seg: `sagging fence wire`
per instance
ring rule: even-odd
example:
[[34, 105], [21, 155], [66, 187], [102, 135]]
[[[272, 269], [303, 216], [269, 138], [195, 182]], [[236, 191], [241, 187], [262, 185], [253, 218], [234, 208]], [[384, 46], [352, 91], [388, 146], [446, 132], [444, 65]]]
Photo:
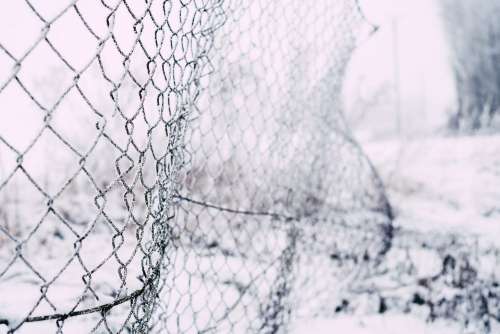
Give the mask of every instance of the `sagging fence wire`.
[[231, 332], [274, 333], [285, 332], [295, 318], [321, 316], [334, 309], [343, 280], [354, 281], [370, 275], [390, 247], [391, 211], [380, 182], [369, 162], [350, 135], [342, 114], [341, 85], [348, 61], [359, 40], [364, 36], [366, 26], [354, 1], [305, 3], [297, 1], [269, 2], [226, 2], [227, 20], [216, 35], [211, 60], [215, 70], [210, 77], [186, 139], [188, 164], [178, 196], [179, 208], [174, 232], [181, 246], [176, 260], [166, 278], [166, 296], [162, 298], [165, 321], [158, 321], [158, 327], [167, 332]]

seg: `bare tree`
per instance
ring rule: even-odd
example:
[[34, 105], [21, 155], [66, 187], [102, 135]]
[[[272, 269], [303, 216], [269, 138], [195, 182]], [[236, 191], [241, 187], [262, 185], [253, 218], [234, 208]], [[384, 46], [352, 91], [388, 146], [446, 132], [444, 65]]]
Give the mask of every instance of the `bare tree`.
[[449, 42], [452, 57], [452, 68], [455, 81], [458, 109], [450, 118], [450, 127], [457, 130], [472, 131], [491, 126], [494, 119], [500, 112], [500, 22], [498, 18], [500, 14], [500, 3], [496, 0], [484, 0], [480, 1], [468, 0], [441, 0], [440, 4], [446, 32]]

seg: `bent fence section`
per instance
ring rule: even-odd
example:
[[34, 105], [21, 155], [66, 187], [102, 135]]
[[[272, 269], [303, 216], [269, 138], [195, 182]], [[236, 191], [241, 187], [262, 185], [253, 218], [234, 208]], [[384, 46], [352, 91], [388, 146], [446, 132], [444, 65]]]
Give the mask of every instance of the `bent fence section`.
[[0, 327], [15, 333], [216, 333], [232, 332], [279, 333], [298, 318], [330, 313], [340, 294], [371, 273], [391, 246], [391, 211], [378, 176], [351, 135], [342, 113], [341, 90], [347, 64], [357, 43], [371, 28], [363, 19], [356, 1], [247, 0], [41, 1], [29, 0], [0, 4], [0, 294]]

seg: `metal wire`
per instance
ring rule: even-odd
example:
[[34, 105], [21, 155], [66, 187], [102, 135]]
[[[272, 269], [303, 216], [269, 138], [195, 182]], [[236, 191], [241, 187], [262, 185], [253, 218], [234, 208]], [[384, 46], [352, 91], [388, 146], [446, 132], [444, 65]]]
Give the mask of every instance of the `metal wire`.
[[[0, 90], [3, 126], [0, 135], [2, 166], [0, 189], [3, 201], [0, 229], [0, 289], [3, 301], [0, 316], [11, 332], [71, 332], [80, 331], [113, 333], [127, 331], [146, 333], [151, 316], [155, 309], [163, 260], [173, 247], [169, 224], [173, 214], [172, 198], [178, 182], [177, 175], [183, 164], [183, 139], [189, 114], [195, 106], [208, 65], [207, 55], [214, 32], [222, 22], [221, 1], [147, 1], [143, 3], [123, 1], [89, 3], [81, 1], [45, 4], [25, 0], [16, 4], [4, 4], [2, 12], [22, 18], [22, 29], [15, 38], [1, 37], [2, 64], [11, 64], [10, 71], [2, 71]], [[26, 298], [14, 304], [18, 299], [8, 294], [10, 288], [16, 294], [25, 289]], [[9, 306], [14, 307], [15, 315], [4, 314]], [[9, 22], [4, 21], [3, 31], [9, 31]], [[58, 320], [47, 325], [39, 321]]]
[[7, 326], [9, 333], [216, 333], [282, 333], [300, 316], [317, 315], [330, 308], [347, 275], [352, 282], [368, 277], [391, 247], [392, 238], [391, 209], [376, 171], [351, 136], [342, 112], [341, 88], [347, 65], [366, 25], [357, 1], [247, 0], [218, 0], [74, 1], [44, 2], [26, 0], [1, 4], [0, 34], [0, 241], [0, 325]]
[[188, 165], [178, 196], [179, 210], [174, 230], [179, 246], [177, 256], [164, 281], [162, 315], [157, 322], [158, 332], [189, 333], [283, 333], [302, 317], [320, 316], [335, 307], [342, 284], [369, 276], [390, 247], [392, 214], [379, 178], [360, 148], [352, 138], [342, 113], [341, 86], [350, 57], [370, 26], [364, 21], [356, 1], [225, 1], [227, 20], [215, 37], [210, 56], [214, 69], [187, 134]]

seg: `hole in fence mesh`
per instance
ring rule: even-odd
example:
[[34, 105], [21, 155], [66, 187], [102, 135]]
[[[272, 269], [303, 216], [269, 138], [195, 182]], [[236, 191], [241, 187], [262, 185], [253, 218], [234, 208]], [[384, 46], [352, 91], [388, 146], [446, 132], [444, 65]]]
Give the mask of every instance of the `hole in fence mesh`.
[[366, 29], [356, 1], [239, 1], [235, 0], [143, 1], [65, 1], [47, 2], [29, 0], [3, 5], [0, 18], [0, 225], [0, 323], [12, 332], [179, 333], [282, 332], [296, 317], [331, 313], [340, 288], [349, 279], [367, 274], [387, 249], [390, 210], [376, 173], [351, 135], [342, 115], [341, 86], [349, 58]]

